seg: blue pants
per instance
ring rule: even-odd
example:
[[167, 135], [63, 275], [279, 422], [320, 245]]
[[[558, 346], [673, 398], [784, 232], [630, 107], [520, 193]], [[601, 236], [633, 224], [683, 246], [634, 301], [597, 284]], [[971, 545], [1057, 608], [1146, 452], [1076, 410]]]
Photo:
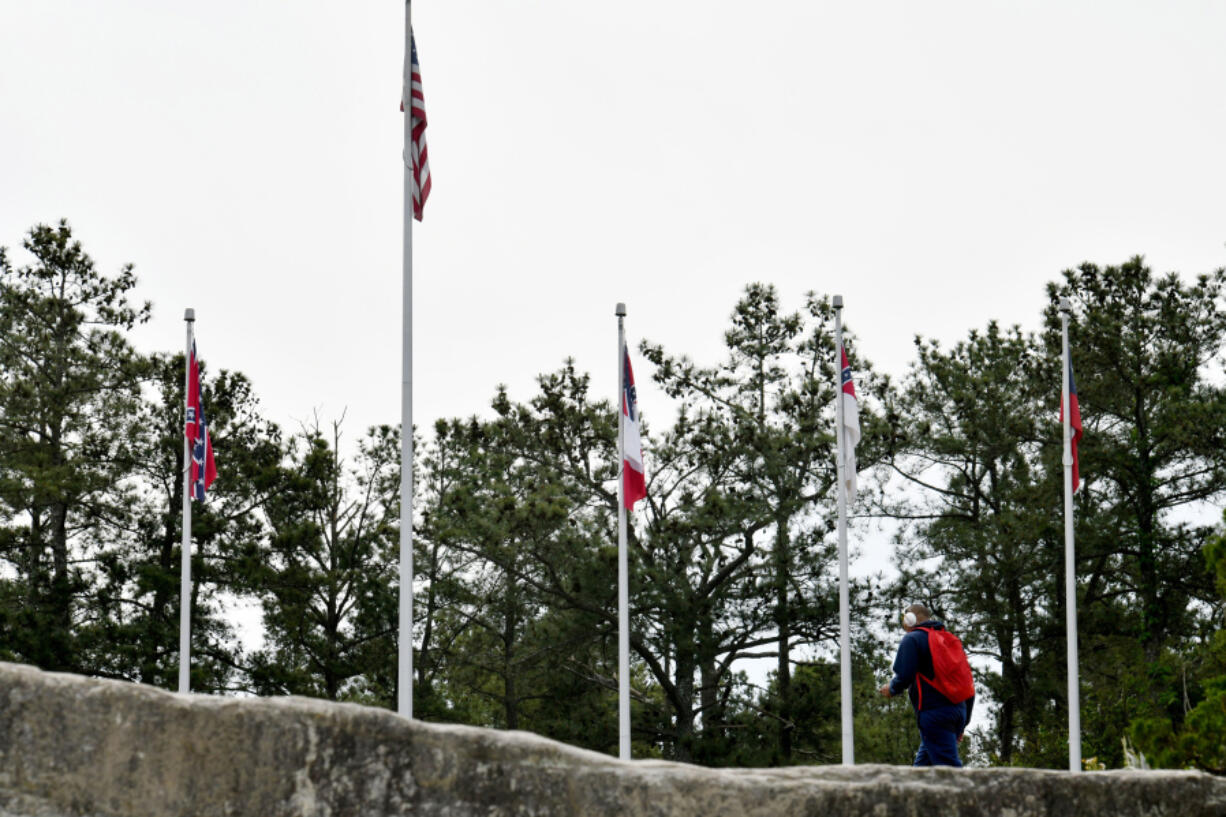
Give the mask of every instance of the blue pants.
[[962, 763], [959, 756], [957, 737], [962, 733], [965, 726], [965, 704], [956, 704], [920, 711], [917, 716], [921, 738], [921, 744], [913, 762], [913, 766], [946, 766], [961, 767]]

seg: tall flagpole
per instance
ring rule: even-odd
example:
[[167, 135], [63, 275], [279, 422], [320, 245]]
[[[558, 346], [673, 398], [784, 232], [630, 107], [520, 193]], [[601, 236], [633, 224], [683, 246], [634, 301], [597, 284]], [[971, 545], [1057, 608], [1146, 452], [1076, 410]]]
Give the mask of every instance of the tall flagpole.
[[1061, 298], [1059, 303], [1062, 339], [1062, 413], [1064, 488], [1065, 563], [1066, 575], [1066, 626], [1069, 726], [1069, 771], [1081, 772], [1080, 712], [1076, 604], [1076, 587], [1073, 502], [1073, 460], [1071, 448], [1070, 374], [1071, 370], [1068, 331], [1070, 304], [1068, 298]]
[[[184, 430], [182, 530], [181, 555], [181, 584], [179, 669], [178, 690], [181, 694], [190, 692], [190, 635], [191, 589], [191, 480], [192, 446]], [[185, 428], [188, 397], [190, 390], [190, 371], [193, 341], [194, 309], [186, 308], [184, 317], [186, 329], [184, 392]]]
[[618, 681], [619, 707], [619, 759], [631, 760], [630, 719], [629, 639], [628, 590], [627, 517], [624, 501], [624, 478], [625, 458], [624, 445], [625, 403], [625, 352], [624, 318], [626, 314], [625, 303], [617, 303], [615, 312], [618, 322], [618, 433], [618, 577], [618, 648], [619, 658]]
[[411, 3], [405, 2], [405, 48], [403, 72], [404, 113], [403, 120], [404, 134], [403, 161], [404, 169], [403, 258], [401, 430], [402, 434], [401, 450], [399, 596], [398, 714], [412, 719], [413, 667], [412, 643], [413, 621], [413, 521], [412, 508], [413, 486], [412, 366], [413, 360], [412, 327], [412, 234], [413, 204], [411, 72]]
[[838, 504], [840, 643], [841, 716], [842, 724], [842, 761], [844, 765], [854, 765], [854, 752], [850, 642], [849, 581], [847, 529], [847, 501], [845, 471], [844, 405], [842, 386], [842, 353], [843, 347], [841, 313], [843, 306], [842, 295], [834, 295], [833, 300], [836, 342], [835, 356], [836, 386], [836, 419]]

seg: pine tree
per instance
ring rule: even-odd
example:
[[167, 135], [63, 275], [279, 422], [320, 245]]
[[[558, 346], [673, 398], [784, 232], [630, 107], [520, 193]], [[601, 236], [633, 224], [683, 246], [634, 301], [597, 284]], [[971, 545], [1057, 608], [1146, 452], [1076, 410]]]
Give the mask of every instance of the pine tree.
[[[1012, 764], [1019, 755], [1031, 762], [1043, 762], [1045, 700], [1060, 694], [1058, 682], [1044, 674], [1045, 649], [1063, 655], [1062, 646], [1052, 643], [1064, 625], [1053, 617], [1060, 604], [1057, 579], [1063, 554], [1058, 464], [1043, 456], [1056, 436], [1049, 363], [1037, 340], [1016, 327], [1003, 331], [994, 321], [945, 351], [935, 342], [916, 339], [918, 357], [897, 400], [896, 415], [902, 422], [892, 465], [911, 487], [909, 502], [895, 501], [893, 513], [911, 522], [915, 536], [901, 548], [902, 574], [891, 595], [926, 603], [959, 632], [970, 652], [991, 658], [1001, 669], [979, 675], [997, 704], [994, 747], [1001, 763]], [[941, 560], [928, 570], [934, 556]]]
[[291, 440], [285, 487], [263, 500], [268, 535], [241, 553], [241, 586], [261, 600], [266, 645], [251, 658], [251, 682], [259, 694], [291, 694], [392, 705], [394, 690], [368, 674], [395, 654], [394, 630], [389, 626], [387, 612], [395, 609], [396, 554], [399, 472], [399, 435], [388, 425], [370, 429], [361, 441], [351, 466], [341, 454], [341, 421], [334, 421], [326, 431], [318, 420], [304, 428]]
[[[769, 604], [769, 622], [755, 622], [754, 628], [774, 628], [776, 670], [771, 704], [780, 724], [777, 760], [786, 763], [792, 759], [792, 734], [802, 713], [792, 711], [791, 675], [795, 651], [821, 644], [837, 645], [837, 591], [832, 581], [836, 545], [827, 535], [834, 530], [836, 353], [833, 332], [833, 311], [826, 298], [809, 293], [803, 313], [783, 313], [775, 287], [752, 283], [734, 309], [725, 339], [728, 361], [716, 367], [701, 368], [687, 359], [668, 356], [659, 346], [644, 345], [645, 353], [658, 367], [656, 378], [670, 395], [681, 400], [683, 421], [677, 427], [694, 429], [689, 455], [694, 473], [718, 474], [736, 503], [730, 508], [744, 521], [743, 528], [770, 532], [770, 559], [752, 569], [758, 602]], [[718, 723], [716, 655], [707, 651], [701, 664], [704, 720]], [[862, 470], [871, 465], [875, 456], [871, 435], [859, 453]], [[861, 386], [874, 380], [868, 362], [857, 362]], [[873, 424], [872, 414], [865, 409], [861, 422]]]
[[91, 595], [99, 568], [119, 531], [127, 522], [131, 487], [127, 481], [135, 467], [132, 426], [147, 366], [127, 341], [126, 332], [148, 319], [151, 307], [128, 302], [136, 281], [130, 264], [111, 277], [99, 272], [63, 220], [57, 226], [37, 225], [23, 243], [35, 263], [14, 270], [5, 255], [0, 253], [0, 524], [0, 553], [7, 577], [0, 581], [0, 655], [53, 670], [102, 673], [105, 669], [89, 657], [94, 647], [82, 638], [82, 625], [95, 617]]
[[1085, 428], [1081, 470], [1085, 484], [1076, 501], [1078, 520], [1077, 556], [1085, 695], [1083, 709], [1088, 751], [1119, 763], [1121, 741], [1133, 720], [1163, 716], [1180, 723], [1188, 706], [1182, 690], [1185, 657], [1201, 651], [1213, 628], [1210, 612], [1217, 599], [1201, 551], [1212, 529], [1186, 522], [1187, 510], [1226, 496], [1226, 387], [1222, 387], [1221, 351], [1226, 343], [1226, 269], [1199, 276], [1186, 285], [1177, 274], [1155, 276], [1139, 256], [1117, 266], [1082, 265], [1048, 287], [1045, 340], [1051, 357], [1059, 347], [1057, 298], [1071, 298], [1070, 343]]
[[[132, 446], [135, 456], [134, 491], [126, 528], [98, 575], [99, 614], [89, 626], [97, 633], [95, 665], [108, 667], [107, 673], [170, 689], [177, 688], [184, 461], [184, 354], [152, 356], [152, 378], [135, 418]], [[248, 687], [239, 642], [228, 616], [242, 584], [234, 574], [246, 545], [263, 537], [265, 528], [259, 508], [265, 497], [283, 488], [279, 481], [282, 447], [279, 429], [261, 416], [252, 385], [244, 375], [224, 370], [212, 377], [206, 360], [201, 360], [201, 384], [212, 440], [221, 471], [204, 502], [194, 502], [192, 514], [192, 558], [191, 687], [194, 691], [216, 692]]]

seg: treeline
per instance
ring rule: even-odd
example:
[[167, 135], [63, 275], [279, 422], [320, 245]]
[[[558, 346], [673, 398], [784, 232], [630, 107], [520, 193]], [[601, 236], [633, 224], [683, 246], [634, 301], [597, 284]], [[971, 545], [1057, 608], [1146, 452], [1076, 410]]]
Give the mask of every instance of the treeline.
[[[987, 324], [951, 347], [917, 338], [915, 360], [898, 382], [875, 372], [848, 339], [862, 395], [861, 495], [856, 512], [894, 526], [897, 571], [856, 582], [852, 592], [857, 761], [908, 763], [918, 738], [908, 705], [874, 696], [892, 661], [900, 607], [917, 600], [933, 608], [982, 660], [973, 754], [981, 762], [1063, 768], [1067, 757], [1057, 299], [1072, 299], [1073, 357], [1085, 426], [1076, 522], [1084, 752], [1108, 767], [1122, 765], [1125, 739], [1159, 765], [1226, 770], [1226, 540], [1200, 520], [1226, 496], [1226, 270], [1191, 282], [1152, 274], [1137, 257], [1117, 267], [1080, 266], [1048, 285], [1042, 321], [1033, 331]], [[752, 284], [732, 311], [724, 361], [707, 367], [646, 340], [639, 350], [676, 410], [671, 425], [646, 429], [649, 490], [630, 531], [634, 753], [719, 765], [839, 762], [840, 747], [835, 519], [833, 317], [826, 296], [810, 295], [798, 312], [785, 310], [771, 285]], [[177, 678], [183, 399], [183, 355], [138, 353], [128, 335], [152, 310], [136, 300], [133, 270], [101, 273], [63, 224], [32, 228], [24, 243], [34, 262], [17, 268], [0, 249], [0, 659], [172, 688]], [[425, 719], [529, 730], [605, 752], [616, 748], [616, 415], [610, 402], [590, 395], [588, 377], [567, 362], [524, 403], [499, 390], [480, 416], [439, 420], [415, 446], [415, 714]], [[381, 425], [350, 443], [339, 420], [285, 431], [262, 416], [253, 384], [240, 373], [205, 369], [203, 392], [222, 476], [193, 515], [193, 690], [222, 693], [299, 694], [392, 707], [396, 699], [399, 428]], [[262, 608], [262, 644], [244, 650], [228, 611], [242, 601]], [[763, 686], [744, 674], [750, 657], [774, 667]]]

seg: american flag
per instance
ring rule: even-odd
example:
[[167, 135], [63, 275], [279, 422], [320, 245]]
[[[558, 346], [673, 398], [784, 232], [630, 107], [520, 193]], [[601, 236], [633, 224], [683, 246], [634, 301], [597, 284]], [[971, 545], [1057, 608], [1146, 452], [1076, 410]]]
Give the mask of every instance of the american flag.
[[190, 363], [186, 413], [185, 434], [191, 448], [191, 457], [190, 494], [194, 500], [204, 501], [206, 489], [211, 486], [217, 475], [212, 448], [202, 404], [196, 348], [193, 339]]
[[404, 96], [409, 96], [411, 103], [411, 143], [405, 148], [410, 155], [405, 158], [411, 162], [413, 184], [412, 192], [414, 217], [421, 222], [425, 203], [431, 190], [431, 182], [425, 133], [427, 122], [420, 70], [414, 37], [410, 33], [411, 69], [411, 91], [407, 95], [402, 92], [401, 111], [405, 110]]

